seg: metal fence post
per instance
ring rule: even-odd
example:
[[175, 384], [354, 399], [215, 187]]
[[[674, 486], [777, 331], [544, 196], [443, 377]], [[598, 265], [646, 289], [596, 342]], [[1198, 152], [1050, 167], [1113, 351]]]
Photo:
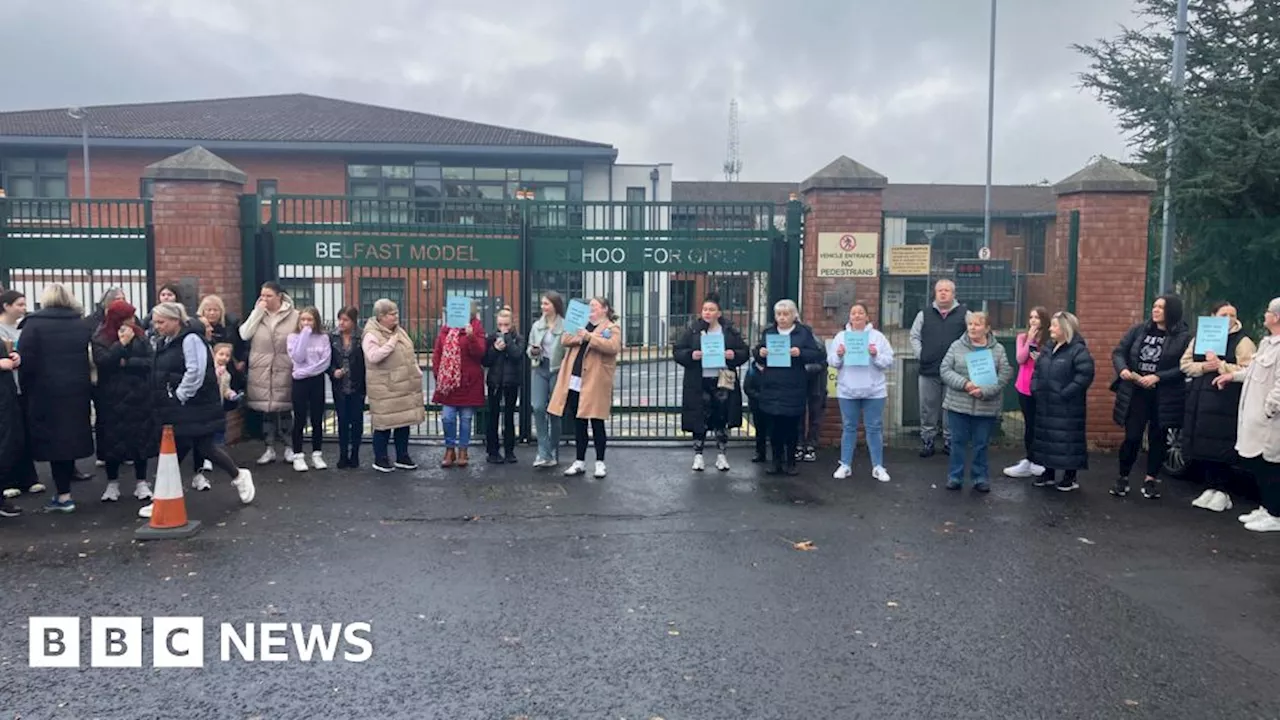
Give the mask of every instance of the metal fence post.
[[1070, 216], [1068, 252], [1068, 267], [1066, 308], [1069, 313], [1076, 313], [1078, 285], [1079, 245], [1080, 237], [1080, 210], [1072, 210]]
[[[518, 285], [519, 299], [511, 306], [521, 311], [517, 317], [529, 318], [533, 316], [526, 304], [532, 301], [530, 294], [529, 223], [527, 202], [519, 203], [520, 215], [519, 238], [521, 255]], [[529, 443], [531, 439], [532, 412], [531, 407], [532, 363], [523, 363], [521, 394], [519, 404], [519, 425], [518, 438], [521, 443]], [[526, 343], [528, 340], [528, 332], [532, 326], [525, 331]]]
[[787, 257], [786, 296], [796, 302], [797, 306], [801, 306], [800, 289], [800, 279], [802, 268], [803, 218], [804, 214], [802, 202], [798, 199], [792, 199], [788, 201], [786, 229], [787, 241]]
[[0, 288], [9, 289], [11, 279], [6, 242], [10, 211], [10, 201], [4, 197], [0, 197]]

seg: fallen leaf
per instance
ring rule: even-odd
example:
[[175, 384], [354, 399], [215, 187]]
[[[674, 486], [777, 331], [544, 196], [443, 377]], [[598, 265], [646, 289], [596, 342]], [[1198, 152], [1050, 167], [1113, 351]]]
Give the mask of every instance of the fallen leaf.
[[668, 630], [667, 633], [670, 636], [679, 636], [680, 634], [681, 633], [677, 630]]
[[1128, 699], [1124, 700], [1124, 704], [1129, 707], [1137, 707], [1140, 705], [1139, 701]]
[[1077, 540], [1082, 543], [1088, 545], [1096, 545], [1096, 542], [1084, 537], [1078, 537]]
[[792, 543], [793, 549], [800, 551], [813, 551], [817, 549], [816, 545], [811, 541], [807, 541], [796, 542]]
[[888, 601], [887, 603], [887, 607], [894, 608], [899, 607], [899, 603], [895, 601]]

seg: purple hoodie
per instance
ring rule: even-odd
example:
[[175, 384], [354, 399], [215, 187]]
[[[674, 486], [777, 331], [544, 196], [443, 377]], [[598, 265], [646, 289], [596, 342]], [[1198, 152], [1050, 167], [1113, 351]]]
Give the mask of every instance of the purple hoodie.
[[293, 364], [292, 375], [293, 379], [300, 380], [320, 375], [329, 369], [331, 354], [331, 344], [328, 336], [324, 334], [313, 334], [311, 327], [303, 327], [300, 333], [290, 334], [287, 339], [287, 352]]

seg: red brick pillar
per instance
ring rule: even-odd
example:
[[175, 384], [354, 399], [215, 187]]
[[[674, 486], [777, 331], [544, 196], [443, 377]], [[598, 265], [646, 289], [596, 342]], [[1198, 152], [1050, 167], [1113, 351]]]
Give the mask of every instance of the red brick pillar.
[[1070, 304], [1071, 212], [1079, 211], [1079, 235], [1076, 278], [1076, 314], [1095, 361], [1097, 375], [1088, 395], [1088, 432], [1091, 445], [1107, 449], [1116, 447], [1123, 441], [1123, 430], [1111, 420], [1115, 395], [1108, 389], [1115, 377], [1110, 355], [1127, 330], [1146, 316], [1145, 293], [1151, 197], [1157, 182], [1108, 158], [1101, 158], [1055, 186], [1058, 215], [1056, 225], [1058, 250], [1063, 256], [1061, 283], [1063, 296]]
[[[142, 177], [154, 180], [152, 214], [155, 239], [156, 284], [177, 283], [183, 288], [183, 301], [193, 314], [204, 295], [219, 295], [230, 314], [242, 319], [240, 198], [246, 179], [245, 173], [201, 147], [197, 146], [147, 167]], [[241, 428], [240, 413], [233, 413], [228, 424], [228, 442], [238, 439]]]
[[[801, 184], [802, 197], [806, 207], [801, 306], [803, 322], [811, 326], [824, 342], [844, 328], [850, 304], [861, 301], [868, 307], [873, 324], [879, 325], [882, 211], [882, 192], [887, 183], [886, 177], [845, 156], [841, 156]], [[823, 444], [838, 443], [841, 430], [840, 415], [836, 398], [828, 398], [822, 433]]]

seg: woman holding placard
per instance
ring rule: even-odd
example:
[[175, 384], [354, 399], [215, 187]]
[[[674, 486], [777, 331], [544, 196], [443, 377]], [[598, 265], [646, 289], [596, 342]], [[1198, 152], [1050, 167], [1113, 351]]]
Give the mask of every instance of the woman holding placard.
[[943, 405], [952, 434], [952, 450], [949, 463], [948, 490], [959, 490], [963, 487], [970, 444], [974, 449], [970, 474], [975, 492], [985, 493], [990, 491], [987, 452], [991, 434], [1002, 409], [1004, 388], [1012, 378], [1013, 370], [1003, 347], [992, 334], [987, 313], [969, 311], [966, 315], [967, 333], [951, 345], [940, 366], [940, 378], [946, 387]]
[[[1064, 492], [1078, 490], [1077, 472], [1088, 467], [1087, 424], [1087, 392], [1095, 377], [1095, 362], [1080, 333], [1078, 319], [1072, 313], [1058, 312], [1046, 324], [1050, 342], [1041, 346], [1030, 383], [1036, 410], [1031, 455], [1045, 468], [1033, 483], [1039, 487], [1051, 487]], [[1063, 471], [1063, 478], [1057, 478], [1056, 471]]]
[[837, 393], [842, 419], [842, 432], [839, 467], [834, 474], [834, 479], [845, 479], [851, 475], [857, 439], [857, 428], [860, 416], [865, 428], [868, 448], [872, 464], [872, 477], [881, 482], [890, 482], [890, 477], [883, 464], [883, 414], [887, 396], [886, 372], [893, 367], [894, 357], [890, 342], [870, 324], [867, 306], [856, 302], [850, 309], [846, 329], [828, 343], [828, 364], [837, 370]]
[[793, 301], [784, 299], [774, 304], [775, 324], [766, 328], [753, 355], [761, 368], [759, 377], [759, 405], [762, 413], [767, 415], [773, 449], [773, 464], [766, 473], [796, 475], [796, 450], [801, 425], [808, 407], [808, 376], [805, 365], [824, 362], [826, 349], [809, 327], [798, 322], [798, 309]]
[[446, 448], [440, 467], [466, 467], [469, 463], [469, 453], [475, 409], [485, 405], [485, 376], [483, 364], [486, 348], [485, 330], [479, 319], [476, 304], [470, 297], [450, 296], [447, 300], [446, 323], [437, 337], [432, 358], [435, 380], [432, 402], [442, 406], [441, 415]]
[[715, 433], [717, 451], [715, 468], [727, 472], [730, 468], [726, 455], [728, 429], [741, 427], [742, 420], [742, 394], [736, 369], [751, 358], [746, 344], [739, 331], [727, 318], [723, 318], [718, 293], [709, 293], [703, 303], [699, 319], [694, 320], [673, 347], [674, 361], [684, 368], [681, 429], [694, 434], [694, 472], [706, 469], [703, 453], [708, 430]]
[[1116, 394], [1113, 421], [1124, 428], [1125, 436], [1119, 454], [1119, 476], [1110, 493], [1118, 497], [1127, 496], [1130, 487], [1129, 476], [1141, 449], [1144, 431], [1147, 437], [1148, 454], [1142, 492], [1146, 499], [1159, 499], [1157, 479], [1165, 458], [1168, 430], [1180, 426], [1184, 418], [1185, 380], [1179, 363], [1190, 339], [1188, 327], [1183, 321], [1183, 306], [1179, 297], [1164, 294], [1155, 300], [1149, 320], [1132, 326], [1112, 353], [1113, 365], [1118, 375], [1111, 388]]
[[1232, 503], [1228, 492], [1232, 468], [1239, 460], [1235, 447], [1237, 436], [1236, 432], [1241, 386], [1233, 383], [1219, 390], [1212, 381], [1220, 375], [1233, 375], [1249, 365], [1256, 351], [1256, 345], [1245, 333], [1233, 305], [1223, 300], [1211, 308], [1211, 317], [1199, 317], [1196, 336], [1182, 355], [1180, 366], [1184, 374], [1191, 380], [1187, 387], [1186, 412], [1181, 432], [1182, 446], [1187, 459], [1193, 461], [1202, 472], [1206, 490], [1192, 502], [1193, 506], [1219, 512], [1231, 509]]
[[575, 462], [563, 473], [567, 476], [576, 476], [585, 473], [589, 423], [596, 453], [594, 478], [606, 477], [605, 453], [607, 444], [605, 420], [610, 416], [617, 356], [621, 351], [621, 330], [617, 323], [618, 318], [606, 297], [594, 297], [586, 307], [585, 325], [579, 325], [584, 320], [581, 300], [573, 300], [566, 311], [564, 335], [561, 342], [567, 349], [548, 412], [563, 419], [567, 415], [574, 419], [576, 456]]

